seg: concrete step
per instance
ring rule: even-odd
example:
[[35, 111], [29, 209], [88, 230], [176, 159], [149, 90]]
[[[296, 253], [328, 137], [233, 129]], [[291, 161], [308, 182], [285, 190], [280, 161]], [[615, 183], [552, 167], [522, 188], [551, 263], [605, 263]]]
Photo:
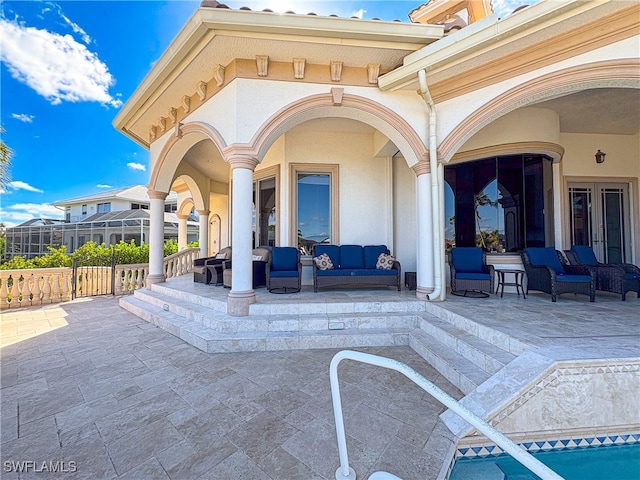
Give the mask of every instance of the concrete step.
[[[350, 348], [362, 346], [385, 346], [408, 345], [409, 332], [416, 327], [407, 328], [398, 326], [384, 327], [330, 329], [326, 319], [323, 324], [324, 328], [312, 329], [313, 325], [319, 325], [305, 316], [278, 320], [274, 318], [267, 322], [255, 317], [219, 317], [217, 328], [211, 328], [198, 321], [187, 318], [169, 309], [165, 310], [152, 295], [140, 295], [120, 298], [120, 305], [127, 310], [204, 351], [211, 353], [322, 348]], [[155, 300], [147, 303], [148, 298]]]
[[425, 302], [425, 311], [429, 314], [441, 319], [457, 328], [483, 340], [513, 355], [517, 356], [531, 349], [531, 346], [507, 334], [472, 320], [445, 308], [439, 306], [437, 302]]
[[495, 373], [516, 358], [516, 356], [480, 338], [445, 321], [430, 315], [426, 315], [421, 318], [420, 324], [420, 328], [454, 351], [481, 368], [489, 374]]
[[453, 349], [419, 327], [410, 333], [409, 340], [410, 347], [436, 369], [441, 374], [448, 380], [466, 394], [470, 393], [489, 378], [492, 375]]
[[[163, 295], [167, 298], [167, 303], [170, 303], [169, 299], [179, 300], [182, 302], [187, 302], [209, 308], [211, 310], [220, 313], [227, 314], [227, 305], [225, 301], [212, 298], [206, 294], [213, 288], [223, 288], [210, 285], [206, 285], [194, 282], [192, 286], [190, 284], [190, 291], [179, 289], [173, 286], [168, 286], [167, 283], [159, 283], [151, 285], [151, 291]], [[135, 291], [135, 295], [141, 292], [149, 292], [148, 288]]]

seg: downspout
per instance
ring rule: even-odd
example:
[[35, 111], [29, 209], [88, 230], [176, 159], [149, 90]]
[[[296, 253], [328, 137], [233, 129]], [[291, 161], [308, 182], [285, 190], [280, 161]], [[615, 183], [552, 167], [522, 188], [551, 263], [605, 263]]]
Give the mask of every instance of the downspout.
[[420, 93], [429, 109], [429, 159], [431, 180], [433, 247], [434, 275], [434, 291], [427, 295], [427, 300], [444, 300], [443, 273], [443, 250], [441, 245], [440, 218], [440, 190], [438, 170], [437, 151], [437, 142], [436, 129], [437, 121], [435, 105], [428, 88], [426, 73], [425, 69], [419, 69], [418, 74]]

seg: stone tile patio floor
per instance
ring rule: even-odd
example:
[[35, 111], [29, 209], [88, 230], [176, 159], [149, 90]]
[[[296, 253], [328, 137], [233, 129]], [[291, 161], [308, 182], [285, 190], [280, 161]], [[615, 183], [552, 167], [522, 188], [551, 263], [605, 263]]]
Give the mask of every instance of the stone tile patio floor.
[[[339, 463], [329, 385], [328, 365], [336, 350], [207, 354], [121, 309], [114, 297], [97, 297], [61, 304], [2, 312], [0, 455], [3, 479], [57, 478], [108, 479], [264, 479], [293, 480], [333, 479]], [[424, 448], [443, 407], [397, 372], [346, 361], [339, 366], [350, 461], [362, 480], [378, 469], [387, 470], [407, 480], [435, 478], [441, 467], [439, 459]], [[457, 399], [463, 395], [407, 346], [358, 349], [404, 361]], [[64, 462], [57, 465], [75, 473], [36, 473], [32, 465], [27, 472], [8, 471], [11, 465], [32, 460], [41, 471], [42, 462]]]

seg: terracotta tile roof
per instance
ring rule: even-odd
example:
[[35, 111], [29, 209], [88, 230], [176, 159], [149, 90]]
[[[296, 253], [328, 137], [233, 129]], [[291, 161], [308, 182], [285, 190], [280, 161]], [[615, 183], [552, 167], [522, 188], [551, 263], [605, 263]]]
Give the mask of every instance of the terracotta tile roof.
[[[215, 0], [202, 0], [200, 7], [214, 8], [227, 9], [231, 9], [228, 5], [219, 2]], [[246, 6], [244, 6], [237, 9], [243, 11], [253, 11], [252, 9]], [[267, 8], [260, 11], [264, 12], [271, 13], [277, 13], [272, 10]], [[316, 12], [310, 12], [305, 15], [314, 16], [319, 16]], [[331, 14], [326, 16], [328, 17], [340, 18], [337, 14]], [[286, 11], [285, 14], [290, 14], [297, 15], [298, 13], [291, 11]], [[373, 18], [370, 20], [380, 21], [380, 18]], [[349, 18], [356, 19], [360, 19], [360, 17], [354, 16]], [[402, 22], [402, 20], [394, 19], [393, 22]]]

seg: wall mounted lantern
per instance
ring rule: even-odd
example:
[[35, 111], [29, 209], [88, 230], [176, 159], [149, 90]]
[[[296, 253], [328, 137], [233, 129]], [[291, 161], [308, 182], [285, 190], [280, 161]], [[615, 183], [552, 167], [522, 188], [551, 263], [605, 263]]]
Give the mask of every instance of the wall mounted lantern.
[[606, 153], [602, 152], [599, 148], [595, 155], [596, 163], [598, 163], [599, 164], [604, 162], [605, 160]]

